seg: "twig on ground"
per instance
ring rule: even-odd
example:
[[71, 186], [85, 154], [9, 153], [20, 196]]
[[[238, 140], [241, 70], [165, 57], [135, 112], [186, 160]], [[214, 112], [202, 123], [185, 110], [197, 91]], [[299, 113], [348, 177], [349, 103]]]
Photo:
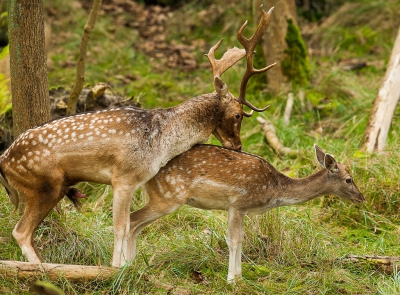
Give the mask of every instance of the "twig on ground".
[[294, 95], [293, 93], [289, 93], [284, 113], [284, 122], [287, 127], [290, 123], [290, 119], [293, 106], [294, 100]]
[[260, 124], [264, 132], [265, 137], [267, 141], [273, 148], [277, 153], [283, 155], [287, 155], [291, 157], [296, 156], [298, 155], [298, 151], [284, 146], [283, 145], [280, 141], [276, 134], [276, 132], [275, 128], [271, 122], [261, 117], [257, 117], [257, 120]]

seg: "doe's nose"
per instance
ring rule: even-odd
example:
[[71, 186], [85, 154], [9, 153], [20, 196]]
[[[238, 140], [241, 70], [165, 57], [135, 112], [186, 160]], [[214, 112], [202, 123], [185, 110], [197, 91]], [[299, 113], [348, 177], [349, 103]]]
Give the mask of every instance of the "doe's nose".
[[360, 196], [361, 202], [364, 202], [366, 200], [365, 197], [361, 194]]

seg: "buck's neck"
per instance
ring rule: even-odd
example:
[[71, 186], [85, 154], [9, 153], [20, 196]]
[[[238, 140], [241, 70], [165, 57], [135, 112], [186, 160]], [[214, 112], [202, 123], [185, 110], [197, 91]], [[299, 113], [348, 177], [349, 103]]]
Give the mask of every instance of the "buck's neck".
[[163, 110], [161, 122], [160, 123], [164, 125], [165, 129], [162, 139], [159, 143], [161, 144], [160, 149], [167, 144], [171, 147], [167, 161], [173, 157], [186, 151], [196, 144], [203, 143], [207, 140], [216, 127], [218, 123], [222, 118], [223, 114], [223, 110], [221, 108], [220, 100], [217, 94], [214, 91], [213, 93], [201, 95], [190, 100], [175, 107]]
[[306, 202], [310, 200], [330, 193], [328, 179], [328, 171], [324, 169], [310, 176], [304, 178], [296, 179], [288, 177], [285, 181], [283, 188], [279, 194], [279, 206], [283, 206]]

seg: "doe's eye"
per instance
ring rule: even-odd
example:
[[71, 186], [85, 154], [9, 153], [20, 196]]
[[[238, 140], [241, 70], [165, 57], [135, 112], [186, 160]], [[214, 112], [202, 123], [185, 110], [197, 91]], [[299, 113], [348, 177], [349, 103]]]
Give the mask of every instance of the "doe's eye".
[[351, 178], [347, 178], [346, 181], [346, 183], [350, 184], [352, 181], [352, 179]]
[[235, 117], [238, 121], [241, 117], [241, 115], [237, 113], [236, 112]]

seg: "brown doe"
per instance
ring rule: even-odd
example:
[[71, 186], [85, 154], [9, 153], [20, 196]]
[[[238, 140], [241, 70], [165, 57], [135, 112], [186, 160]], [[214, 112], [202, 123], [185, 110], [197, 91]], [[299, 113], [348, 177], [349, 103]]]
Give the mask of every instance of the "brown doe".
[[[254, 48], [267, 29], [272, 9], [267, 13], [261, 7], [262, 17], [254, 35], [249, 39], [244, 38], [242, 34], [244, 27], [239, 30], [238, 37], [245, 49], [234, 48], [227, 51], [219, 61], [215, 59], [214, 52], [220, 45], [221, 41], [212, 48], [207, 56], [212, 66], [215, 92], [198, 96], [173, 108], [147, 110], [129, 107], [80, 114], [55, 120], [27, 131], [20, 135], [0, 158], [0, 181], [5, 187], [16, 209], [21, 198], [25, 201], [25, 209], [21, 218], [12, 233], [28, 262], [39, 263], [43, 261], [33, 242], [33, 236], [37, 227], [59, 201], [66, 196], [76, 203], [78, 198], [84, 196], [71, 186], [84, 181], [113, 185], [113, 197], [114, 248], [112, 262], [112, 266], [119, 267], [132, 257], [128, 248], [130, 228], [130, 204], [133, 193], [141, 185], [153, 177], [169, 160], [187, 150], [196, 144], [205, 142], [212, 132], [225, 148], [241, 150], [240, 129], [243, 116], [252, 116], [242, 110], [244, 105], [259, 113], [267, 108], [258, 109], [245, 99], [246, 85], [251, 75], [269, 70], [273, 65], [260, 70], [254, 69], [252, 63]], [[240, 94], [237, 99], [229, 92], [227, 86], [219, 77], [245, 55], [247, 59], [247, 69], [240, 86]]]
[[132, 259], [135, 255], [137, 237], [146, 226], [163, 216], [172, 213], [184, 204], [206, 210], [213, 209], [228, 211], [228, 239], [229, 257], [228, 282], [233, 282], [235, 278], [241, 276], [241, 254], [244, 235], [244, 227], [243, 222], [245, 214], [261, 214], [275, 207], [291, 205], [308, 201], [320, 196], [331, 194], [356, 202], [364, 202], [364, 198], [354, 182], [349, 172], [343, 164], [336, 162], [332, 156], [322, 151], [318, 146], [314, 145], [317, 160], [324, 169], [306, 178], [296, 179], [291, 178], [279, 172], [269, 163], [260, 157], [242, 152], [238, 152], [211, 145], [197, 145], [188, 151], [176, 157], [160, 170], [158, 174], [143, 186], [148, 202], [144, 207], [130, 214], [130, 227], [132, 239], [129, 246], [132, 252]]

